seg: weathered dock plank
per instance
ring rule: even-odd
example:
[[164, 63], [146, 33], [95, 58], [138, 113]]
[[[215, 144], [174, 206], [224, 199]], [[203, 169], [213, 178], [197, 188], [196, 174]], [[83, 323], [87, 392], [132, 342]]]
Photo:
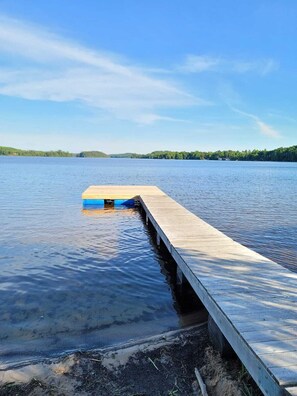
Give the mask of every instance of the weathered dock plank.
[[268, 259], [236, 242], [195, 215], [154, 186], [91, 186], [83, 194], [83, 200], [134, 199], [139, 201], [152, 225], [172, 256], [215, 322], [265, 395], [272, 396], [297, 395], [297, 275]]
[[83, 200], [88, 199], [131, 199], [138, 198], [140, 194], [153, 195], [153, 196], [164, 195], [164, 194], [161, 190], [154, 186], [115, 186], [112, 185], [108, 186], [91, 186], [83, 192], [82, 197]]
[[262, 354], [280, 352], [286, 352], [297, 351], [297, 332], [295, 327], [295, 332], [290, 336], [293, 337], [285, 340], [278, 341], [280, 340], [273, 341], [261, 342], [255, 342], [251, 343], [253, 348], [256, 352], [258, 355]]
[[291, 396], [297, 396], [297, 387], [290, 387], [286, 388], [286, 395]]

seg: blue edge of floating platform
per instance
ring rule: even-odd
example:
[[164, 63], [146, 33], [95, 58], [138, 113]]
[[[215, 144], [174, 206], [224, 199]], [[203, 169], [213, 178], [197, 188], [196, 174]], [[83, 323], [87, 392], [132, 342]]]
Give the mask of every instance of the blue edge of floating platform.
[[[102, 199], [83, 199], [83, 207], [88, 208], [96, 208], [101, 207], [103, 208], [106, 200]], [[129, 200], [123, 199], [113, 199], [115, 200], [110, 200], [114, 202], [114, 206], [118, 206], [133, 207], [135, 206], [135, 200], [133, 199], [127, 199]]]

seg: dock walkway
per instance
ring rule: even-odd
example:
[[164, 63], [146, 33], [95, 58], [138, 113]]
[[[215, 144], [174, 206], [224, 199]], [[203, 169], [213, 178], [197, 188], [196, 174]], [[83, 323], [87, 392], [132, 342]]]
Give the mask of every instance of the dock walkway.
[[297, 274], [290, 271], [270, 260], [236, 242], [186, 209], [155, 186], [91, 186], [82, 194], [84, 205], [95, 204], [97, 200], [116, 200], [120, 203], [133, 200], [139, 201], [147, 216], [147, 220], [151, 222], [160, 238], [166, 246], [168, 250], [217, 325], [264, 394], [270, 396], [291, 395], [297, 396]]

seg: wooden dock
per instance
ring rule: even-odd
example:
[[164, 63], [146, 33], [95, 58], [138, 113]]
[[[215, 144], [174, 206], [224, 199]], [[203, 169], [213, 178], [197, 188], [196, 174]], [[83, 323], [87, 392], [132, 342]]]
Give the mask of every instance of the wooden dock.
[[197, 217], [155, 186], [91, 186], [81, 195], [85, 206], [92, 205], [103, 200], [118, 200], [122, 205], [126, 201], [130, 203], [135, 200], [139, 201], [146, 214], [146, 218], [154, 227], [157, 233], [157, 243], [163, 242], [215, 322], [263, 393], [270, 396], [292, 395], [297, 396], [297, 275], [272, 261], [243, 246]]

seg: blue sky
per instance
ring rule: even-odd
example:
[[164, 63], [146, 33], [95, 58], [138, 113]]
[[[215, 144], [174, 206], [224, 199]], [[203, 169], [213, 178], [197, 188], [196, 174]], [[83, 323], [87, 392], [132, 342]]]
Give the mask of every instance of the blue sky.
[[248, 1], [152, 0], [148, 1], [126, 0], [55, 0], [39, 2], [32, 0], [0, 0], [0, 145], [39, 149], [61, 149], [77, 152], [83, 150], [100, 150], [110, 153], [130, 151], [144, 153], [159, 149], [180, 150], [199, 150], [273, 148], [297, 144], [297, 4], [296, 0], [276, 1]]

